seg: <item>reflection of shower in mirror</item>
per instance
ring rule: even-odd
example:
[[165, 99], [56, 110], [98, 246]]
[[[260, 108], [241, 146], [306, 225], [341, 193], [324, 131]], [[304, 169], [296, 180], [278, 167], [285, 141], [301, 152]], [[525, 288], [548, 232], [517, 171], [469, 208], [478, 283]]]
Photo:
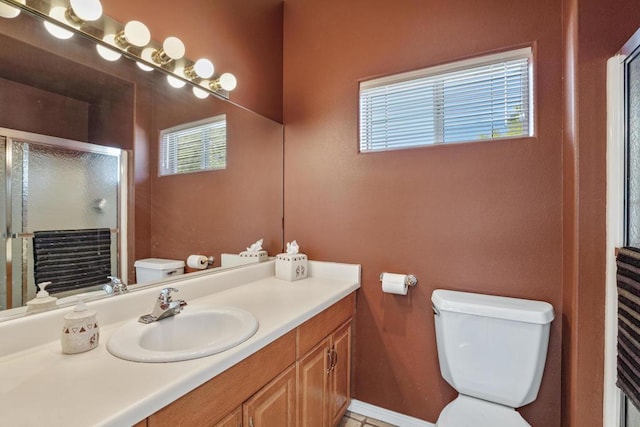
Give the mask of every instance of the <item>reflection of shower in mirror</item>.
[[[126, 235], [109, 230], [120, 230], [123, 226], [123, 219], [120, 213], [126, 206], [121, 191], [128, 181], [123, 163], [126, 153], [119, 149], [91, 144], [72, 140], [0, 128], [0, 165], [0, 170], [12, 170], [0, 176], [0, 196], [0, 203], [7, 208], [0, 215], [1, 228], [11, 230], [11, 238], [6, 239], [0, 247], [0, 310], [22, 307], [25, 302], [35, 298], [36, 290], [37, 275], [45, 271], [52, 275], [50, 282], [59, 283], [55, 278], [71, 277], [67, 270], [62, 274], [61, 265], [68, 258], [46, 252], [50, 249], [50, 242], [41, 247], [37, 242], [36, 235], [73, 230], [107, 229], [107, 248], [100, 246], [100, 251], [107, 254], [99, 275], [104, 275], [104, 281], [76, 284], [65, 288], [50, 286], [48, 291], [58, 297], [63, 297], [73, 293], [97, 291], [108, 282], [107, 276], [121, 276], [122, 259], [125, 255]], [[82, 266], [82, 275], [86, 276], [87, 271], [95, 262], [82, 257], [79, 252], [74, 252], [78, 259], [72, 263]]]

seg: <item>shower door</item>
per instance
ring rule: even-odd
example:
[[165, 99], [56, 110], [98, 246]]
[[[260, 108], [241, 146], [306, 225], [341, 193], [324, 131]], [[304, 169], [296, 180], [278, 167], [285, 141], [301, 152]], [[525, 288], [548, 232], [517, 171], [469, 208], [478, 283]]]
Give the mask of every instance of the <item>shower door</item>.
[[8, 226], [6, 226], [8, 217], [7, 213], [8, 207], [6, 204], [7, 184], [5, 178], [7, 174], [6, 161], [6, 137], [0, 135], [0, 180], [2, 185], [0, 185], [0, 201], [4, 201], [0, 212], [0, 230], [2, 237], [0, 241], [0, 310], [3, 310], [13, 305], [12, 285], [7, 285], [7, 283], [12, 283], [12, 278], [7, 267], [8, 261], [7, 254], [11, 252], [11, 241], [7, 237]]
[[[5, 207], [0, 214], [0, 222], [3, 226], [4, 243], [0, 252], [0, 278], [5, 278], [0, 284], [0, 310], [20, 306], [35, 296], [36, 289], [34, 275], [34, 232], [97, 229], [110, 231], [110, 275], [119, 276], [119, 261], [121, 185], [124, 181], [121, 150], [61, 139], [0, 129], [0, 172], [3, 182], [0, 191], [0, 197]], [[60, 294], [72, 293], [78, 289]]]
[[[640, 46], [636, 46], [633, 51], [624, 61], [624, 108], [626, 165], [625, 172], [625, 219], [624, 246], [640, 247]], [[627, 427], [640, 426], [640, 411], [633, 405], [628, 397], [623, 395], [622, 404], [621, 425]]]

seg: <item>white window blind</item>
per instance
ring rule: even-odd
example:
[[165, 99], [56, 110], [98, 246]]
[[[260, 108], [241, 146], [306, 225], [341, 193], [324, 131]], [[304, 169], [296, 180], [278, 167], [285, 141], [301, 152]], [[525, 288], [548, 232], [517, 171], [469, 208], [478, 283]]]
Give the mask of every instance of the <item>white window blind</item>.
[[360, 152], [389, 150], [445, 143], [485, 140], [509, 137], [533, 136], [532, 55], [531, 47], [508, 52], [486, 56], [364, 82], [360, 83]]
[[161, 131], [160, 138], [159, 175], [161, 176], [220, 169], [226, 169], [226, 115], [222, 115], [197, 122], [185, 124]]

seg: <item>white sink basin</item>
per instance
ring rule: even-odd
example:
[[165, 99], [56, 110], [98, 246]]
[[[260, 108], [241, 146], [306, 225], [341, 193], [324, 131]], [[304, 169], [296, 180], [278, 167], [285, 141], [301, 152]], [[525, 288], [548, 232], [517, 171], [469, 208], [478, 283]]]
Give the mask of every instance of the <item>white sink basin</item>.
[[255, 334], [258, 328], [258, 320], [250, 312], [234, 307], [220, 307], [190, 310], [188, 305], [181, 313], [150, 324], [139, 323], [137, 319], [130, 321], [114, 332], [107, 344], [108, 351], [115, 356], [127, 360], [141, 362], [169, 362], [187, 360], [211, 355], [230, 349], [245, 341]]

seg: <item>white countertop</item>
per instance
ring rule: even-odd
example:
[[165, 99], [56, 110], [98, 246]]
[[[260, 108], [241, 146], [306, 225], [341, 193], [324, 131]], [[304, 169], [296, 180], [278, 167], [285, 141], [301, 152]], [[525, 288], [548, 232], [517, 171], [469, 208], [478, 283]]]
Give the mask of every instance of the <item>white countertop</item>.
[[[76, 355], [63, 355], [59, 340], [4, 355], [0, 359], [0, 415], [3, 425], [20, 426], [118, 426], [133, 425], [252, 354], [359, 288], [360, 266], [330, 263], [310, 262], [310, 278], [290, 283], [273, 277], [273, 261], [258, 268], [245, 270], [246, 267], [209, 278], [203, 276], [170, 284], [181, 290], [179, 297], [189, 301], [186, 310], [219, 305], [234, 306], [252, 312], [259, 320], [259, 329], [250, 339], [234, 348], [218, 354], [188, 361], [165, 363], [139, 363], [118, 359], [107, 351], [106, 344], [112, 333], [124, 322], [133, 318], [131, 308], [121, 308], [126, 305], [139, 304], [143, 296], [146, 303], [137, 309], [136, 316], [144, 313], [152, 307], [157, 288], [106, 299], [89, 307], [98, 311], [98, 320], [108, 319], [111, 323], [101, 324], [100, 344], [97, 349]], [[33, 325], [17, 325], [17, 329], [9, 330], [11, 324], [0, 324], [0, 342], [29, 332], [30, 328], [41, 327], [44, 317], [56, 318], [60, 323], [54, 325], [56, 332], [62, 327], [61, 318], [68, 310], [57, 310], [61, 313], [31, 316]], [[201, 295], [208, 286], [213, 293], [189, 300], [189, 294]], [[264, 277], [246, 282], [252, 275]], [[127, 313], [119, 318], [112, 311]]]

